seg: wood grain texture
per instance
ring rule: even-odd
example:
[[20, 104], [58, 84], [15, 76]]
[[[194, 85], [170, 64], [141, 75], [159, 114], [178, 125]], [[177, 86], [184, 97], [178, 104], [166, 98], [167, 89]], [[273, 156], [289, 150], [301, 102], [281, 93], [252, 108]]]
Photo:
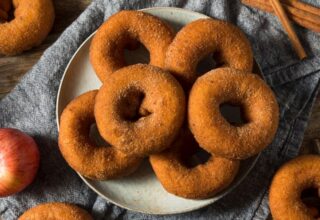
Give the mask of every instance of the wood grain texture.
[[[91, 2], [91, 0], [54, 0], [56, 19], [53, 29], [42, 45], [24, 53], [23, 54], [11, 57], [5, 57], [0, 55], [0, 98], [4, 96], [11, 91], [11, 90], [19, 81], [22, 76], [38, 61], [44, 50], [50, 46], [60, 35], [64, 29], [70, 25]], [[315, 104], [311, 117], [307, 131], [306, 131], [303, 143], [303, 152], [313, 152], [316, 147], [316, 141], [320, 139], [320, 94]]]

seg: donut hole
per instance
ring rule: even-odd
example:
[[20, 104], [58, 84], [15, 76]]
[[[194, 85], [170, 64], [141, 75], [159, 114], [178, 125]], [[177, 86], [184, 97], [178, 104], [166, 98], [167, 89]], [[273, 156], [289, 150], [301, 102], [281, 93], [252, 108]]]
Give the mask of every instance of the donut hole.
[[117, 108], [120, 118], [125, 121], [134, 122], [138, 121], [141, 117], [146, 117], [151, 114], [151, 112], [145, 108], [143, 108], [142, 104], [145, 97], [145, 93], [139, 89], [134, 87], [130, 88], [123, 94], [118, 103]]
[[196, 69], [197, 75], [200, 76], [208, 72], [213, 69], [221, 67], [226, 66], [226, 64], [222, 57], [221, 53], [220, 51], [216, 51], [212, 53], [210, 53], [204, 57], [199, 61], [197, 66]]
[[2, 10], [2, 13], [3, 11], [6, 15], [6, 17], [1, 19], [3, 20], [1, 21], [8, 22], [9, 22], [14, 19], [14, 10], [15, 10], [13, 6], [12, 1], [11, 2], [10, 10], [8, 11], [6, 11]]
[[320, 190], [317, 188], [313, 187], [309, 187], [309, 188], [304, 189], [301, 193], [300, 197], [304, 204], [308, 207], [312, 207], [310, 211], [312, 211], [313, 212], [315, 216], [313, 217], [320, 217]]
[[211, 53], [206, 56], [199, 61], [197, 66], [196, 68], [196, 72], [198, 76], [200, 76], [213, 69], [217, 67], [217, 63], [216, 62], [213, 58], [213, 54]]
[[101, 136], [98, 130], [96, 123], [95, 123], [90, 126], [89, 135], [90, 140], [95, 144], [95, 145], [100, 146], [110, 147], [111, 145], [104, 140]]
[[219, 106], [220, 108], [220, 112], [221, 114], [231, 125], [236, 126], [241, 126], [247, 123], [248, 123], [248, 119], [245, 116], [243, 106], [240, 104], [236, 104], [225, 102], [227, 103], [223, 103]]
[[221, 52], [222, 51], [217, 50], [219, 51], [215, 51], [212, 55], [213, 60], [214, 59], [216, 66], [215, 66], [216, 68], [228, 66], [226, 62], [223, 58], [223, 56]]
[[143, 64], [148, 64], [150, 61], [150, 56], [149, 52], [144, 45], [137, 41], [130, 41], [126, 46], [124, 51], [125, 63], [128, 65], [132, 65], [140, 63]]
[[206, 151], [198, 146], [198, 147], [194, 148], [192, 153], [182, 155], [182, 162], [185, 166], [189, 168], [193, 168], [199, 165], [204, 164], [210, 159], [211, 155], [211, 154]]

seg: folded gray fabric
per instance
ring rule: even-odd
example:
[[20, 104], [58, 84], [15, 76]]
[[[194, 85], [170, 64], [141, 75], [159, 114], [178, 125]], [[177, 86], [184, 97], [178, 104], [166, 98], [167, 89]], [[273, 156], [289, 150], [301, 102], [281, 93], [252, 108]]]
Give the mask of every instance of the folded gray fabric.
[[[41, 152], [41, 164], [39, 172], [33, 184], [21, 193], [5, 198], [0, 199], [0, 212], [3, 219], [8, 220], [16, 219], [20, 214], [30, 207], [40, 203], [52, 201], [64, 201], [74, 203], [85, 208], [93, 214], [96, 219], [247, 219], [266, 219], [269, 213], [268, 204], [268, 186], [273, 175], [278, 166], [298, 154], [299, 148], [317, 90], [320, 76], [320, 36], [297, 26], [298, 34], [308, 54], [308, 59], [301, 61], [296, 56], [286, 35], [276, 17], [242, 5], [237, 1], [219, 0], [221, 1], [189, 0], [139, 1], [135, 0], [127, 1], [95, 0], [44, 54], [39, 61], [23, 78], [13, 91], [0, 102], [0, 127], [14, 127], [26, 132], [35, 138]], [[207, 207], [197, 211], [180, 215], [160, 216], [146, 215], [125, 210], [109, 203], [98, 196], [85, 185], [71, 168], [69, 168], [59, 152], [57, 145], [57, 139], [58, 135], [55, 116], [55, 104], [58, 86], [64, 70], [71, 57], [82, 42], [105, 20], [114, 13], [123, 9], [137, 9], [156, 6], [167, 6], [180, 7], [200, 12], [219, 19], [227, 20], [237, 25], [246, 33], [252, 44], [256, 60], [262, 70], [265, 80], [273, 89], [277, 97], [280, 107], [281, 119], [279, 128], [274, 141], [262, 154], [256, 166], [242, 184], [221, 200]], [[320, 0], [311, 3], [320, 6]]]

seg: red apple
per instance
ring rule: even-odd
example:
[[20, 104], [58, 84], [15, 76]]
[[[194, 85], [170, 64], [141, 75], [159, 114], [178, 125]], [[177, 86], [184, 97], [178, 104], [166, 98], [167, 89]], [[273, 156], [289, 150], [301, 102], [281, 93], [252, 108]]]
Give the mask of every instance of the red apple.
[[21, 191], [31, 183], [36, 175], [39, 165], [40, 157], [38, 148], [36, 143], [31, 137], [24, 133], [16, 129], [8, 128], [0, 128], [0, 197], [7, 196]]

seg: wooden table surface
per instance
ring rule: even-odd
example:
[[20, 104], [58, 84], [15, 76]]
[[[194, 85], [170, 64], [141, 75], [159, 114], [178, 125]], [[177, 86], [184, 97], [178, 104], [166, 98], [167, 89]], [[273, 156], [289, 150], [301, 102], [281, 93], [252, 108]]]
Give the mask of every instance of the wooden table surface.
[[[52, 31], [42, 45], [29, 51], [23, 53], [23, 54], [11, 57], [5, 57], [0, 55], [0, 98], [5, 96], [19, 81], [22, 76], [38, 61], [44, 50], [52, 44], [60, 35], [63, 30], [71, 24], [86, 7], [90, 4], [91, 0], [54, 0], [56, 15], [55, 23]], [[320, 95], [319, 95], [315, 104], [307, 130], [304, 139], [302, 148], [304, 152], [311, 152], [318, 148], [319, 148], [318, 141], [320, 138]]]

